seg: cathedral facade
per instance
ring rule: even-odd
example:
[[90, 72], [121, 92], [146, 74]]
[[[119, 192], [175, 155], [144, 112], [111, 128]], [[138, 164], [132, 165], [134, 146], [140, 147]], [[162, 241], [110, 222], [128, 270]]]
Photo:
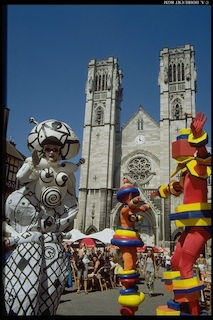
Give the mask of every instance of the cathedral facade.
[[[195, 107], [196, 82], [197, 78], [194, 47], [190, 43], [181, 47], [173, 48], [164, 48], [160, 51], [159, 64], [158, 82], [160, 95], [160, 122], [156, 122], [140, 105], [138, 109], [122, 128], [120, 123], [121, 115], [121, 105], [123, 98], [123, 89], [122, 84], [123, 72], [119, 67], [117, 58], [111, 57], [105, 60], [90, 60], [88, 67], [88, 74], [85, 91], [86, 101], [82, 148], [82, 156], [87, 162], [81, 167], [79, 191], [79, 212], [73, 226], [87, 235], [108, 228], [116, 229], [119, 225], [119, 216], [121, 205], [116, 198], [116, 193], [123, 183], [124, 176], [139, 189], [143, 200], [150, 205], [150, 209], [143, 213], [143, 217], [136, 225], [145, 244], [150, 245], [169, 246], [177, 241], [183, 230], [177, 228], [169, 219], [169, 214], [174, 212], [174, 207], [182, 203], [182, 197], [162, 199], [151, 195], [152, 191], [156, 189], [162, 184], [168, 184], [170, 180], [170, 175], [176, 166], [175, 160], [171, 158], [171, 143], [176, 140], [179, 130], [189, 125], [196, 112]], [[178, 175], [173, 178], [178, 180]]]

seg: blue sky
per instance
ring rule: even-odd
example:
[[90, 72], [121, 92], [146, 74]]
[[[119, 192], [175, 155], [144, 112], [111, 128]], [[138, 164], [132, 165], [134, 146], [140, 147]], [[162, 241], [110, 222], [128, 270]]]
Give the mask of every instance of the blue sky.
[[[26, 156], [30, 156], [26, 141], [28, 135], [33, 128], [28, 119], [33, 116], [38, 123], [50, 119], [55, 119], [63, 121], [70, 125], [82, 143], [85, 103], [85, 88], [88, 64], [91, 59], [106, 59], [111, 55], [118, 59], [119, 68], [123, 70], [123, 95], [121, 125], [127, 122], [138, 109], [141, 102], [143, 107], [155, 120], [159, 122], [159, 104], [160, 100], [158, 83], [159, 61], [160, 51], [165, 47], [174, 48], [189, 43], [195, 47], [195, 63], [197, 67], [197, 78], [196, 111], [203, 111], [208, 118], [205, 128], [210, 135], [211, 125], [211, 6], [198, 5], [72, 5], [7, 5], [7, 76], [6, 107], [10, 109], [7, 133], [7, 139], [13, 139], [18, 150]], [[80, 152], [76, 159], [82, 156]]]

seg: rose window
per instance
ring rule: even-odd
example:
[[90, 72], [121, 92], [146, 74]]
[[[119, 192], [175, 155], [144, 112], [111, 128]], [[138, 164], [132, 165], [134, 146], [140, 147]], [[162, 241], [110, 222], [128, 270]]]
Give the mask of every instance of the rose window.
[[152, 173], [151, 168], [151, 164], [149, 160], [147, 158], [143, 157], [138, 157], [129, 161], [128, 165], [127, 166], [128, 173], [130, 177], [136, 180], [140, 183], [144, 183], [143, 184], [147, 182], [151, 179]]

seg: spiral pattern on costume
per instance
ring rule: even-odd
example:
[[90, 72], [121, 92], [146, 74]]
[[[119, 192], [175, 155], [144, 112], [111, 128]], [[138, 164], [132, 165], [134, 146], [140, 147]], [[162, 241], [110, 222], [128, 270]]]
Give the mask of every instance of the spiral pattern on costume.
[[61, 192], [58, 188], [54, 187], [48, 187], [44, 189], [41, 194], [41, 200], [42, 202], [46, 207], [53, 208], [59, 205], [61, 201], [62, 196]]

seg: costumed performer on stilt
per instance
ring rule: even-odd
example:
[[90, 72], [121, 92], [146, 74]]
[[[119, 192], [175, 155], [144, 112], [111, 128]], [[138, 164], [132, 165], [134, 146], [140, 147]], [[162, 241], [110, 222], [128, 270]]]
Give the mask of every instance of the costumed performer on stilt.
[[27, 316], [50, 315], [55, 315], [68, 278], [68, 270], [66, 253], [62, 244], [63, 236], [67, 237], [73, 226], [73, 221], [78, 212], [78, 203], [75, 190], [76, 186], [74, 173], [85, 160], [81, 158], [77, 164], [61, 160], [72, 158], [78, 154], [80, 147], [79, 140], [71, 128], [66, 123], [52, 119], [38, 123], [31, 117], [30, 122], [36, 125], [30, 133], [27, 140], [29, 150], [32, 152], [32, 157], [27, 158], [17, 173], [17, 178], [24, 186], [15, 191], [6, 198], [4, 231], [11, 235], [5, 239], [5, 246], [13, 249], [7, 258], [3, 267], [3, 279], [4, 301], [7, 315]]
[[124, 185], [117, 191], [117, 200], [123, 204], [120, 213], [120, 227], [117, 228], [113, 237], [111, 244], [118, 246], [122, 253], [124, 264], [123, 270], [120, 270], [118, 274], [119, 281], [121, 282], [122, 286], [118, 300], [121, 306], [119, 311], [123, 315], [133, 315], [138, 309], [139, 304], [144, 301], [145, 297], [144, 292], [138, 292], [138, 286], [135, 285], [138, 282], [140, 274], [136, 272], [137, 251], [137, 247], [142, 247], [144, 244], [138, 232], [135, 228], [135, 223], [142, 218], [142, 213], [148, 210], [150, 206], [142, 201], [139, 190], [128, 181], [128, 179], [124, 178]]
[[[211, 237], [211, 203], [208, 203], [208, 196], [207, 180], [211, 173], [211, 169], [207, 166], [211, 166], [211, 156], [206, 147], [208, 140], [208, 135], [203, 129], [206, 119], [203, 112], [198, 112], [191, 123], [190, 129], [185, 129], [183, 136], [178, 140], [172, 143], [172, 156], [178, 164], [171, 177], [180, 172], [180, 181], [172, 180], [168, 186], [163, 185], [153, 194], [165, 198], [172, 194], [177, 197], [183, 193], [183, 204], [175, 208], [176, 213], [170, 215], [170, 219], [176, 220], [176, 225], [179, 226], [185, 225], [185, 228], [180, 237], [175, 249], [171, 262], [172, 271], [180, 271], [181, 279], [188, 279], [193, 277], [193, 267], [201, 252], [203, 252], [206, 243]], [[195, 315], [199, 314], [199, 301], [191, 303], [191, 314]]]

